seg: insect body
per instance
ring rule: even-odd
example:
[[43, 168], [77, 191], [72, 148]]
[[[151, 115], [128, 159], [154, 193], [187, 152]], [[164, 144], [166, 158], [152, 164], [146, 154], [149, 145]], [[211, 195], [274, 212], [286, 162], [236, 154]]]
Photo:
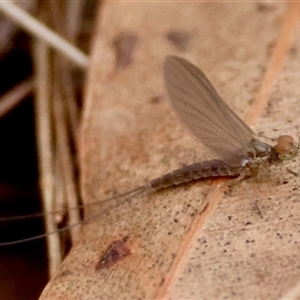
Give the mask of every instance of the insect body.
[[257, 174], [260, 165], [266, 166], [279, 163], [293, 158], [297, 155], [299, 146], [295, 143], [292, 137], [287, 135], [280, 136], [277, 141], [277, 145], [274, 147], [261, 141], [251, 128], [242, 121], [221, 98], [207, 78], [198, 68], [182, 58], [174, 56], [167, 56], [164, 66], [165, 82], [170, 98], [175, 110], [181, 119], [195, 136], [205, 145], [222, 159], [201, 162], [173, 171], [153, 180], [148, 183], [148, 187], [159, 189], [203, 178], [221, 176], [239, 177], [240, 179]]
[[[144, 185], [125, 193], [90, 205], [109, 203], [109, 209], [122, 205], [130, 199], [138, 195], [203, 178], [224, 176], [235, 177], [239, 180], [247, 176], [253, 176], [257, 174], [260, 166], [268, 166], [292, 159], [298, 154], [299, 147], [290, 135], [284, 135], [279, 137], [274, 147], [261, 141], [251, 128], [242, 121], [221, 98], [207, 78], [197, 67], [182, 58], [174, 56], [168, 56], [165, 61], [164, 68], [165, 82], [173, 107], [183, 122], [194, 135], [220, 158], [193, 164], [173, 171], [150, 181]], [[51, 233], [41, 235], [17, 241], [0, 243], [3, 246], [37, 239], [51, 234]], [[82, 222], [86, 222], [96, 219], [107, 210], [101, 213], [90, 217]], [[67, 226], [56, 231], [61, 231], [71, 228]]]

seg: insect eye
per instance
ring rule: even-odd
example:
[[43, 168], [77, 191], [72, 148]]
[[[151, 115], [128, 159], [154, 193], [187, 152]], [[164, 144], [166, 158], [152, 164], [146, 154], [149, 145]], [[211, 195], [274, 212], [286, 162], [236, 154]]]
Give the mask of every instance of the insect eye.
[[285, 142], [290, 144], [292, 145], [294, 144], [294, 140], [293, 137], [292, 137], [289, 135], [281, 135], [283, 136], [279, 136], [277, 140], [278, 144], [282, 143], [280, 142]]
[[282, 135], [284, 136], [280, 136], [277, 140], [277, 145], [274, 146], [274, 150], [275, 149], [277, 153], [282, 154], [288, 154], [293, 150], [294, 146], [294, 140], [291, 136], [287, 135]]

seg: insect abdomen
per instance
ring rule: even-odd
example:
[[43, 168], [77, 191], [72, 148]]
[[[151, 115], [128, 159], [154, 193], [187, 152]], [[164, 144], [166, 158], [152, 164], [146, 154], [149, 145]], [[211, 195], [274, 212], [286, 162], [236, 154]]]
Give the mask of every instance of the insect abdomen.
[[160, 189], [169, 187], [174, 185], [178, 185], [202, 178], [214, 177], [225, 176], [238, 176], [241, 172], [240, 168], [232, 168], [225, 163], [224, 161], [220, 160], [211, 160], [209, 161], [205, 161], [186, 166], [180, 169], [175, 170], [155, 179], [149, 181], [148, 186], [154, 189]]

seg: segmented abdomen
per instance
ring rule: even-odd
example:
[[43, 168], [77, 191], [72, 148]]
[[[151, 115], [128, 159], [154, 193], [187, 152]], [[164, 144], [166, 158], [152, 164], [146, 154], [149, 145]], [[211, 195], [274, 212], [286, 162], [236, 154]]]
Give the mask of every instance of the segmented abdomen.
[[211, 160], [209, 161], [205, 161], [186, 166], [168, 173], [162, 176], [152, 180], [148, 182], [148, 187], [155, 189], [160, 189], [169, 187], [175, 185], [177, 185], [195, 180], [203, 178], [225, 176], [230, 176], [232, 177], [240, 175], [241, 171], [241, 168], [233, 168], [227, 165], [224, 161], [220, 160]]

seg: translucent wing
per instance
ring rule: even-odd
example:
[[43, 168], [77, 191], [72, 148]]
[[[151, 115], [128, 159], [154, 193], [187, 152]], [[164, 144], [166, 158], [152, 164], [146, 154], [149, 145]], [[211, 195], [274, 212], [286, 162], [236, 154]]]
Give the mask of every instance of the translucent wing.
[[175, 109], [183, 121], [193, 133], [202, 143], [213, 151], [229, 165], [234, 166], [240, 166], [244, 160], [248, 158], [249, 152], [255, 154], [255, 150], [252, 145], [253, 140], [259, 140], [256, 135], [230, 108], [222, 99], [204, 74], [196, 67], [183, 58], [172, 56], [167, 56], [164, 66], [165, 79], [168, 92], [172, 103]]

